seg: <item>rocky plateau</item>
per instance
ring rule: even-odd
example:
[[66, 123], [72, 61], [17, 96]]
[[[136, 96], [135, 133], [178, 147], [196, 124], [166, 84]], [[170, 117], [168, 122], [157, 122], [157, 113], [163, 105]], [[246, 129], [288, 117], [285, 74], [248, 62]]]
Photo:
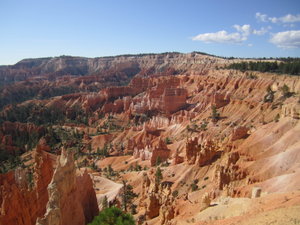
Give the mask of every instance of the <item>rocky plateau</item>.
[[[132, 214], [137, 224], [151, 225], [224, 224], [300, 224], [300, 76], [225, 69], [225, 66], [233, 62], [240, 62], [244, 59], [226, 59], [196, 52], [187, 54], [174, 53], [130, 55], [96, 58], [86, 58], [65, 56], [52, 58], [26, 59], [12, 66], [0, 66], [0, 143], [1, 170], [0, 179], [0, 225], [39, 225], [88, 224], [105, 207], [116, 206]], [[129, 189], [134, 195], [130, 201], [124, 203], [124, 197]]]

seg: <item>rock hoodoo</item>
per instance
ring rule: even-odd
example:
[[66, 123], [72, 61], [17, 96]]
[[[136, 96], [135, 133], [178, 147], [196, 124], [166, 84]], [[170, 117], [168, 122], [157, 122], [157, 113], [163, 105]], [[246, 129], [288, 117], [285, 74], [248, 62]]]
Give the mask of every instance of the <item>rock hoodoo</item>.
[[0, 203], [1, 207], [0, 220], [0, 224], [32, 225], [36, 223], [36, 219], [44, 214], [46, 210], [46, 205], [49, 198], [47, 191], [47, 188], [52, 178], [53, 170], [52, 160], [50, 156], [39, 148], [37, 148], [32, 156], [34, 161], [33, 168], [17, 169], [15, 171], [11, 171], [5, 174], [0, 174]]
[[[73, 154], [67, 150], [63, 149], [61, 155], [57, 161], [57, 167], [55, 171], [51, 182], [48, 187], [49, 201], [47, 204], [47, 210], [44, 216], [39, 218], [36, 224], [39, 225], [51, 225], [74, 224], [83, 225], [90, 221], [98, 213], [98, 207], [95, 192], [94, 192], [91, 179], [86, 172], [76, 178], [76, 171], [73, 156]], [[83, 189], [83, 184], [88, 186]]]

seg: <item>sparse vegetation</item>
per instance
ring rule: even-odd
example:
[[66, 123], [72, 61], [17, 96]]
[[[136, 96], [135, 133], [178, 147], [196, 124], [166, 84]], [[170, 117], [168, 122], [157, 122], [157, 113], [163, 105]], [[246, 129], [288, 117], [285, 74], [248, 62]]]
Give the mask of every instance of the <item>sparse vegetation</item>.
[[168, 144], [172, 144], [172, 142], [170, 138], [168, 137], [165, 138], [165, 142], [168, 146]]
[[174, 190], [172, 193], [172, 195], [175, 199], [178, 195], [178, 190]]
[[38, 125], [48, 125], [61, 124], [67, 122], [78, 124], [83, 124], [88, 125], [88, 119], [89, 115], [83, 111], [80, 105], [74, 107], [68, 111], [73, 112], [67, 115], [64, 113], [64, 108], [52, 106], [46, 106], [41, 104], [29, 103], [24, 104], [14, 105], [13, 104], [6, 114], [1, 114], [0, 121], [22, 122], [23, 123], [32, 123]]
[[97, 149], [97, 154], [100, 156], [106, 157], [109, 156], [108, 150], [109, 148], [107, 144], [101, 149], [99, 146]]
[[161, 157], [159, 155], [156, 159], [156, 161], [155, 165], [158, 166], [162, 163]]
[[161, 167], [167, 167], [171, 164], [166, 161], [165, 160], [162, 164], [161, 162]]
[[5, 173], [18, 167], [23, 165], [23, 163], [20, 158], [19, 154], [22, 154], [20, 153], [16, 153], [15, 155], [8, 152], [4, 149], [3, 145], [0, 145], [0, 173]]
[[207, 130], [207, 125], [209, 124], [205, 121], [202, 121], [201, 126], [200, 124], [200, 129], [203, 131]]
[[220, 119], [220, 115], [218, 111], [217, 110], [215, 105], [212, 105], [211, 109], [212, 109], [211, 113], [211, 117], [213, 121], [218, 121]]
[[257, 79], [258, 78], [257, 75], [256, 75], [252, 73], [247, 73], [246, 76], [247, 79]]
[[123, 181], [123, 191], [121, 196], [122, 198], [122, 207], [125, 212], [127, 212], [128, 208], [130, 208], [132, 212], [133, 209], [131, 208], [133, 207], [135, 211], [136, 207], [131, 205], [133, 205], [133, 199], [137, 197], [138, 196], [137, 194], [133, 192], [133, 187], [130, 185], [124, 180]]
[[198, 184], [197, 186], [198, 180], [199, 179], [195, 179], [191, 185], [191, 190], [194, 191], [198, 190]]
[[26, 175], [27, 175], [27, 181], [29, 190], [30, 189], [32, 189], [34, 185], [34, 182], [33, 173], [31, 169], [28, 169], [28, 171]]
[[280, 90], [282, 94], [283, 99], [284, 98], [288, 98], [292, 96], [292, 92], [291, 94], [290, 89], [285, 83], [281, 88], [280, 86]]
[[280, 118], [280, 116], [281, 115], [277, 114], [274, 119], [275, 122], [278, 122]]
[[108, 200], [106, 195], [105, 195], [102, 201], [102, 209], [104, 209], [108, 208], [109, 205]]
[[160, 184], [160, 183], [163, 178], [162, 172], [160, 168], [161, 167], [157, 167], [155, 175], [155, 180], [156, 184]]
[[267, 93], [264, 97], [264, 102], [273, 102], [274, 98], [274, 93], [269, 85], [267, 88]]
[[138, 163], [137, 161], [134, 168], [135, 171], [141, 171], [142, 169], [142, 168]]

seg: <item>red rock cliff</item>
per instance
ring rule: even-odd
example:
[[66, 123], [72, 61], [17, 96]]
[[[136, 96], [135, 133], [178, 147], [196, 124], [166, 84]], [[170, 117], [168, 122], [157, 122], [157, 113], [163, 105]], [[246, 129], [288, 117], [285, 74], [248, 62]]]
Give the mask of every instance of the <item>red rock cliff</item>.
[[72, 153], [65, 150], [63, 150], [61, 155], [57, 161], [57, 167], [55, 171], [51, 182], [48, 187], [49, 199], [47, 206], [47, 210], [44, 216], [38, 219], [36, 224], [41, 225], [61, 225], [66, 224], [83, 225], [91, 221], [94, 216], [98, 214], [98, 207], [95, 193], [93, 188], [91, 179], [86, 172], [82, 175], [76, 177], [76, 172], [73, 155]]
[[[0, 175], [0, 203], [1, 207], [0, 218], [0, 224], [21, 225], [31, 225], [36, 223], [36, 219], [44, 214], [46, 210], [46, 206], [48, 199], [47, 187], [51, 180], [53, 171], [52, 161], [47, 153], [38, 150], [38, 147], [34, 157], [35, 159], [35, 163], [33, 172], [26, 169], [17, 169], [6, 174]], [[28, 180], [29, 173], [33, 173], [33, 180]]]

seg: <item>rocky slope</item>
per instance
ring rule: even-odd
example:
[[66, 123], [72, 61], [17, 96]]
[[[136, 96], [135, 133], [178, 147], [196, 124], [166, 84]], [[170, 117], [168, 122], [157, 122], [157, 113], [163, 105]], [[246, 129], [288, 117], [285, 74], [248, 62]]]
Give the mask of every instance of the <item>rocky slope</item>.
[[167, 69], [169, 74], [176, 73], [193, 68], [197, 69], [202, 68], [202, 70], [198, 70], [199, 73], [204, 71], [210, 68], [212, 64], [222, 60], [222, 59], [206, 55], [195, 53], [188, 54], [172, 53], [164, 53], [160, 54], [151, 54], [127, 55], [112, 57], [88, 58], [81, 57], [63, 56], [51, 58], [25, 59], [12, 66], [0, 66], [0, 74], [1, 80], [6, 82], [11, 81], [19, 81], [28, 79], [30, 77], [53, 74], [51, 75], [65, 75], [69, 74], [74, 75], [88, 75], [107, 72], [122, 72], [133, 75], [140, 73], [144, 75], [149, 75], [161, 73], [166, 73]]
[[192, 68], [196, 73], [201, 74], [205, 73], [217, 63], [222, 63], [224, 60], [206, 55], [198, 54], [194, 53], [190, 54], [170, 53], [162, 54], [129, 55], [114, 57], [89, 58], [65, 56], [51, 58], [29, 59], [25, 59], [12, 66], [0, 66], [0, 84], [6, 85], [0, 88], [0, 108], [7, 104], [19, 102], [34, 98], [43, 99], [55, 96], [58, 96], [70, 93], [95, 91], [105, 87], [128, 84], [131, 78], [136, 75], [146, 76], [179, 74], [185, 71], [188, 72]]
[[[25, 146], [25, 142], [36, 143], [43, 154], [53, 158], [60, 154], [58, 161], [52, 160], [55, 170], [43, 183], [43, 191], [48, 186], [49, 199], [44, 196], [39, 210], [29, 218], [27, 210], [19, 212], [30, 222], [22, 224], [34, 224], [38, 216], [37, 224], [84, 224], [91, 220], [98, 210], [104, 208], [103, 201], [105, 195], [109, 205], [124, 206], [124, 192], [127, 184], [137, 196], [127, 203], [138, 224], [261, 224], [269, 222], [291, 224], [300, 220], [296, 212], [300, 204], [299, 196], [300, 158], [300, 105], [299, 101], [300, 77], [254, 72], [244, 72], [213, 68], [230, 62], [224, 59], [194, 53], [190, 54], [169, 53], [157, 55], [126, 56], [90, 59], [65, 57], [23, 61], [11, 67], [0, 68], [4, 77], [24, 70], [26, 80], [9, 84], [13, 86], [22, 84], [30, 89], [27, 82], [44, 82], [44, 87], [52, 90], [63, 81], [65, 85], [74, 84], [74, 90], [85, 90], [81, 92], [27, 100], [15, 105], [5, 105], [0, 114], [2, 125], [0, 136], [6, 152], [10, 147], [12, 152], [22, 151], [22, 162], [27, 155], [32, 154], [33, 144]], [[12, 171], [1, 178], [1, 200], [9, 197], [7, 190], [13, 185]], [[14, 130], [28, 131], [27, 139], [15, 143], [20, 132]], [[16, 216], [1, 213], [4, 222]], [[124, 78], [128, 84], [120, 87], [117, 78]], [[29, 138], [31, 130], [36, 132], [35, 139]], [[3, 203], [2, 212], [9, 208]], [[274, 220], [263, 218], [276, 215]], [[264, 213], [254, 218], [262, 209]], [[37, 188], [32, 193], [39, 193]], [[2, 72], [10, 68], [10, 72]], [[25, 195], [26, 191], [18, 191]], [[161, 170], [161, 175], [156, 171]]]

